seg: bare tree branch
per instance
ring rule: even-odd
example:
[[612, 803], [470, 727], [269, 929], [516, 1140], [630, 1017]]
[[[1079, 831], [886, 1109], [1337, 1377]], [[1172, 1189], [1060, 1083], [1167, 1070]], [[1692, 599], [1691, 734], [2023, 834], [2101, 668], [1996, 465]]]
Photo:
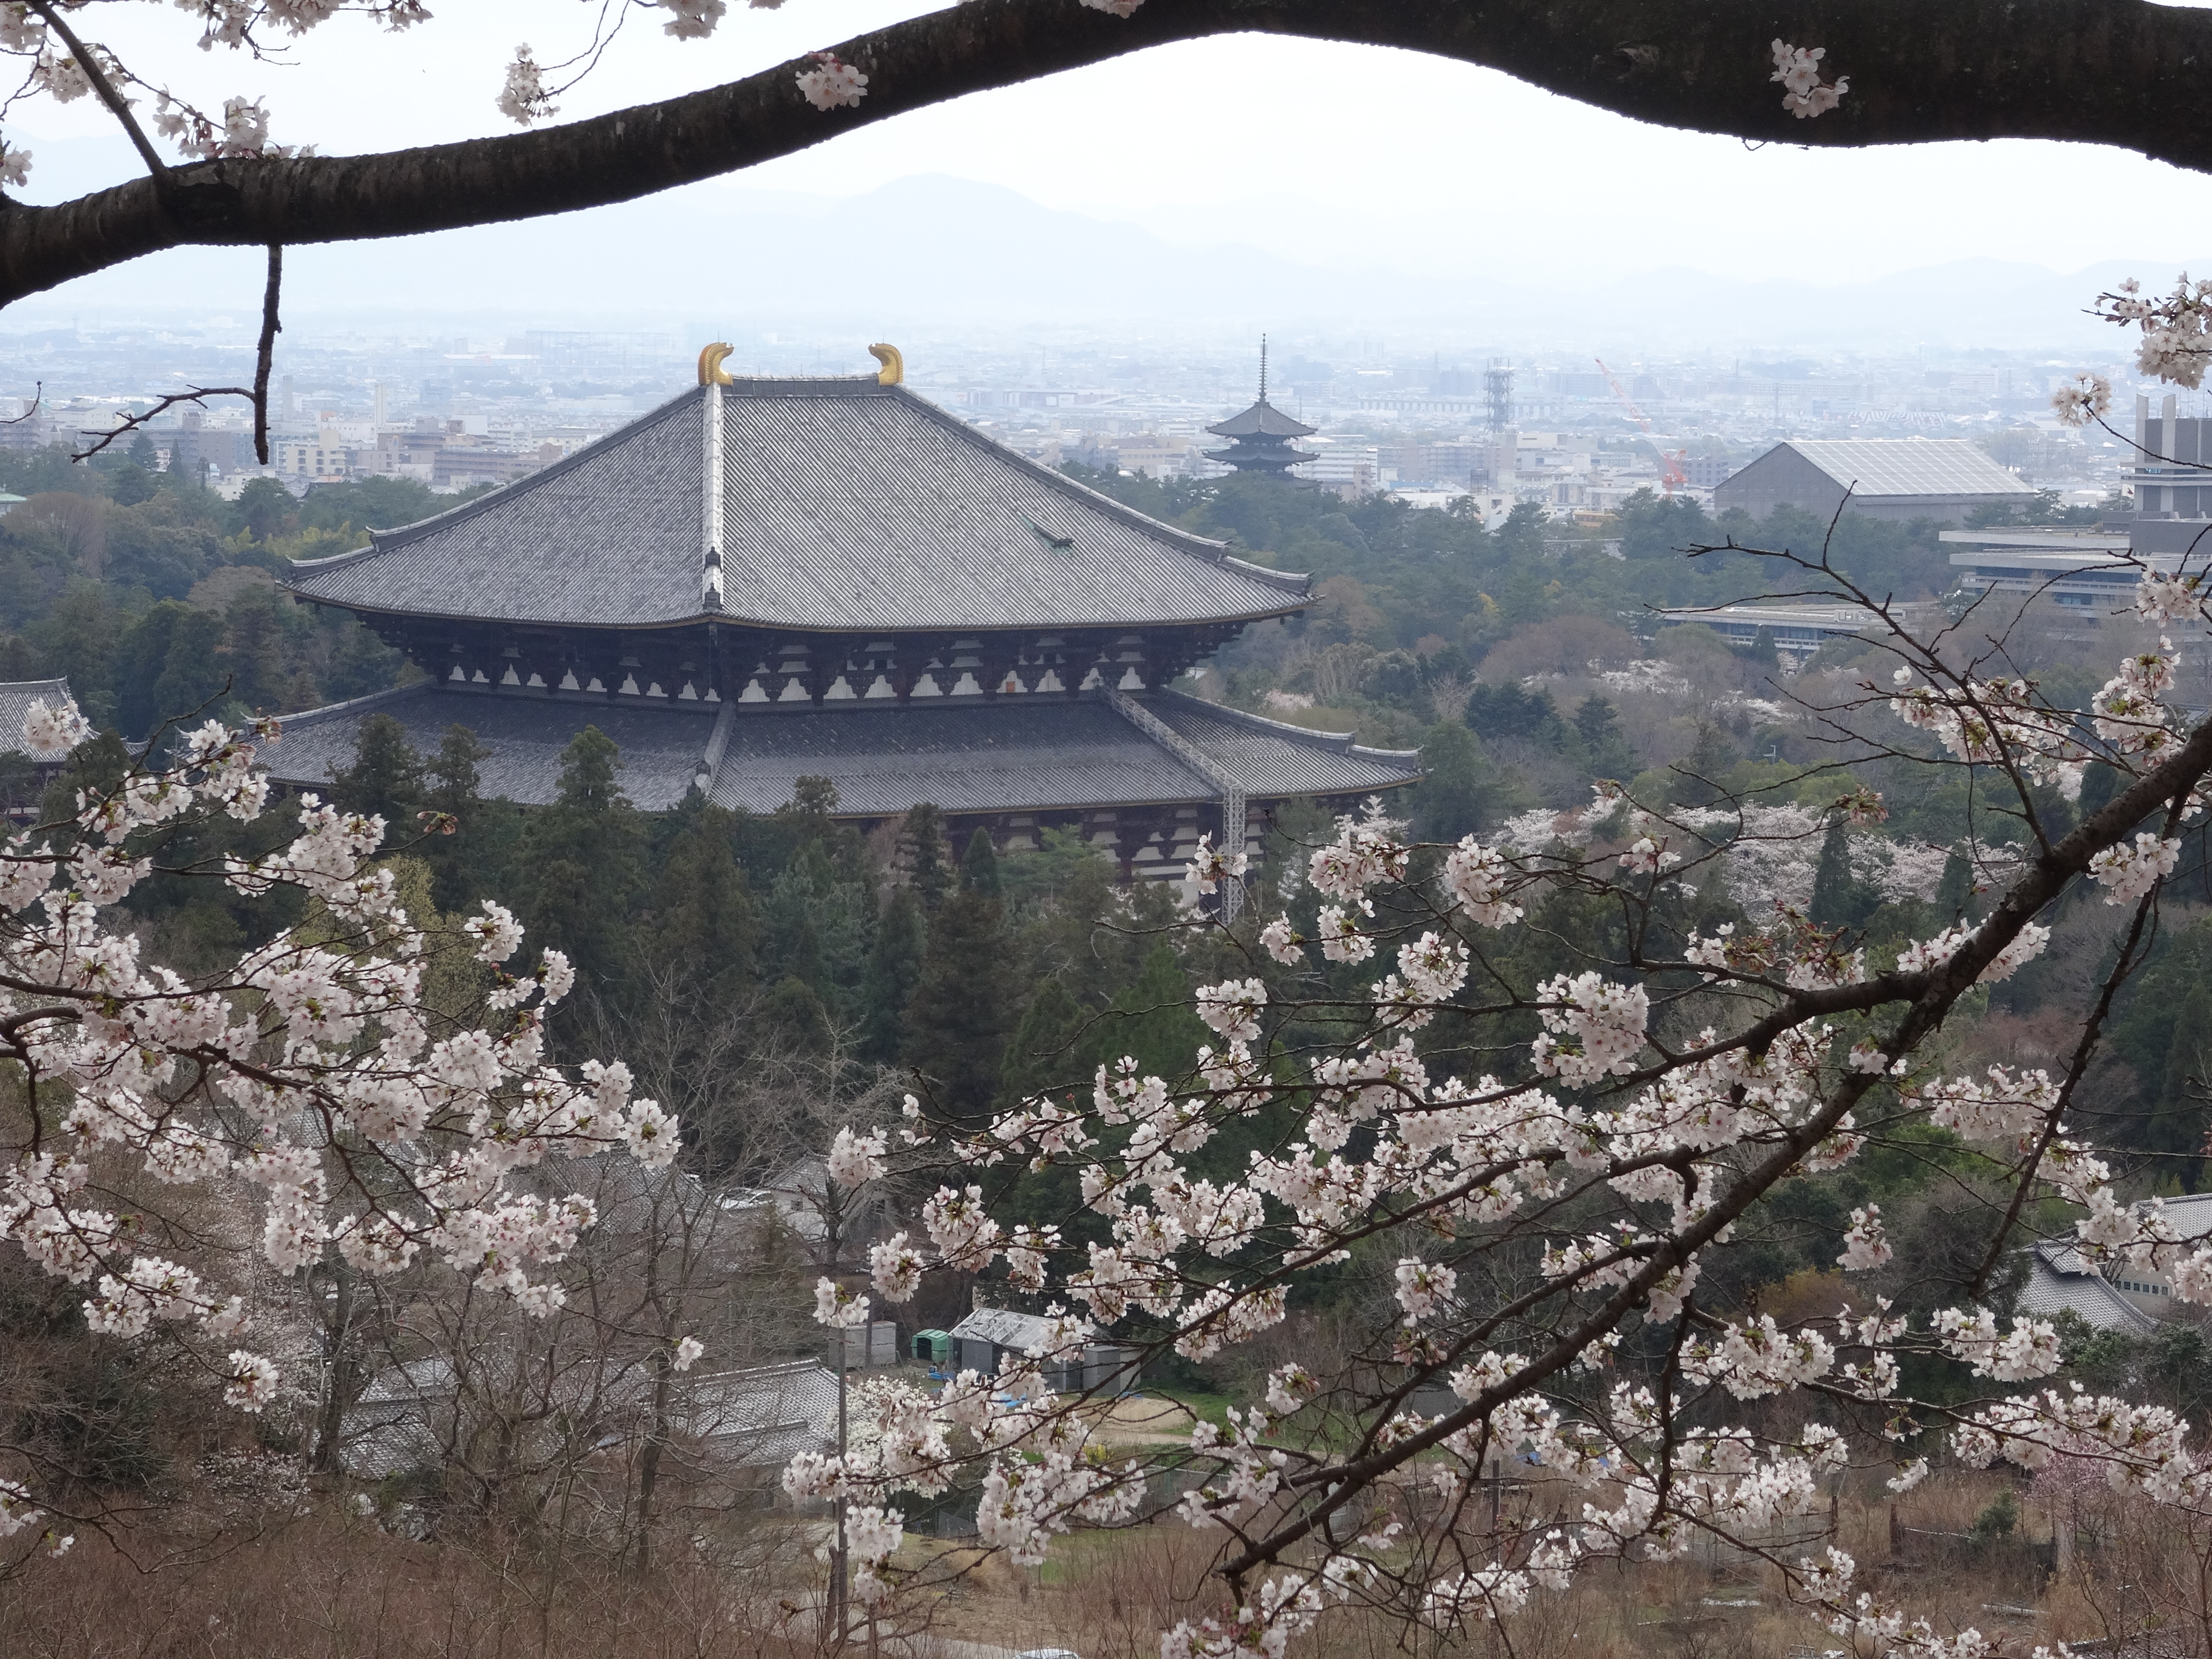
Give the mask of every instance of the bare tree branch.
[[[1066, 0], [972, 0], [839, 44], [836, 54], [870, 77], [861, 106], [823, 113], [798, 92], [798, 61], [699, 93], [529, 133], [363, 156], [217, 161], [169, 171], [170, 189], [142, 179], [55, 206], [0, 210], [0, 304], [168, 246], [319, 243], [394, 236], [551, 215], [629, 200], [807, 149], [856, 125], [1171, 43], [1232, 33], [1261, 33], [1422, 51], [1499, 70], [1549, 91], [1648, 123], [1763, 141], [1837, 147], [2033, 137], [2117, 145], [2195, 170], [2212, 169], [2212, 137], [2172, 112], [2191, 107], [2212, 49], [2212, 15], [2132, 0], [1963, 0], [1938, 8], [1883, 0], [1842, 8], [1797, 3], [1780, 10], [1741, 0], [1659, 8], [1626, 0], [1474, 7], [1462, 0], [1152, 0], [1125, 21]], [[1771, 82], [1771, 40], [1820, 46], [1851, 88], [1838, 109], [1814, 120], [1793, 118]]]
[[148, 410], [125, 416], [112, 428], [103, 432], [82, 428], [79, 435], [95, 440], [83, 451], [72, 453], [71, 460], [82, 462], [102, 452], [124, 435], [143, 427], [179, 404], [191, 403], [204, 407], [204, 400], [210, 397], [233, 396], [254, 398], [252, 388], [225, 386], [222, 387], [196, 387], [189, 391], [161, 396]]
[[268, 427], [268, 391], [271, 371], [275, 335], [281, 331], [279, 311], [283, 263], [283, 243], [271, 241], [269, 247], [261, 331], [258, 345], [255, 378], [252, 395], [254, 415], [254, 442], [258, 464], [266, 467], [270, 459]]
[[283, 245], [272, 243], [269, 247], [261, 331], [258, 338], [253, 386], [196, 387], [183, 392], [162, 395], [149, 410], [126, 416], [106, 433], [82, 432], [79, 434], [97, 439], [87, 449], [72, 453], [71, 460], [82, 462], [104, 451], [120, 437], [147, 424], [177, 404], [188, 402], [204, 407], [208, 397], [233, 396], [247, 398], [253, 409], [255, 451], [258, 463], [266, 467], [270, 457], [268, 422], [268, 389], [271, 374], [274, 340], [282, 327], [279, 319]]

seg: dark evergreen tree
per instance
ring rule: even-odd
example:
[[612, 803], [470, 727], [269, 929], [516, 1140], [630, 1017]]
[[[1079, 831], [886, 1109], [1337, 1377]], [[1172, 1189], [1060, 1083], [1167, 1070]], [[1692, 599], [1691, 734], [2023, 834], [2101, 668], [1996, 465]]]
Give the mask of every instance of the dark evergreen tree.
[[1604, 696], [1595, 694], [1586, 698], [1575, 712], [1572, 726], [1583, 749], [1586, 775], [1591, 778], [1609, 777], [1626, 783], [1637, 770], [1614, 705]]
[[773, 1040], [788, 1053], [816, 1057], [828, 1051], [831, 1038], [830, 1018], [823, 1002], [812, 987], [795, 977], [787, 976], [777, 983], [763, 1004], [762, 1018]]
[[231, 668], [220, 650], [226, 629], [223, 617], [212, 611], [189, 608], [175, 618], [139, 730], [143, 736], [163, 720], [185, 720], [204, 709], [218, 714], [234, 711]]
[[1947, 857], [1932, 904], [1942, 925], [1948, 927], [1966, 915], [1972, 899], [1974, 883], [1971, 864], [1962, 848], [1954, 845]]
[[987, 830], [978, 828], [970, 837], [962, 860], [960, 878], [962, 886], [982, 894], [994, 901], [1003, 899], [1000, 868], [994, 842]]
[[906, 815], [899, 842], [899, 861], [926, 914], [933, 915], [953, 889], [955, 876], [951, 851], [945, 837], [942, 814], [935, 805], [925, 803], [912, 807]]
[[904, 1012], [920, 980], [927, 945], [927, 922], [914, 889], [902, 885], [893, 890], [878, 919], [864, 986], [862, 1042], [865, 1059], [882, 1064], [897, 1064], [905, 1048]]
[[1009, 1109], [1028, 1097], [1057, 1086], [1079, 1088], [1088, 1082], [1087, 1071], [1076, 1054], [1076, 1043], [1091, 1016], [1058, 975], [1051, 975], [1040, 981], [1008, 1042], [1002, 1070], [1000, 1104]]
[[2185, 1189], [2193, 1191], [2205, 1146], [2209, 1102], [2212, 1100], [2212, 997], [2201, 980], [2190, 987], [2175, 1017], [2160, 1089], [2147, 1118], [2129, 1139], [2147, 1152], [2163, 1155], [2166, 1162], [2160, 1172], [2182, 1176]]
[[1557, 744], [1565, 731], [1548, 691], [1529, 691], [1516, 682], [1499, 685], [1476, 684], [1463, 716], [1466, 725], [1482, 738]]
[[1217, 1041], [1191, 1008], [1192, 982], [1170, 945], [1160, 941], [1145, 956], [1137, 978], [1115, 995], [1104, 1017], [1097, 1023], [1083, 1043], [1085, 1072], [1102, 1063], [1111, 1066], [1125, 1055], [1136, 1060], [1140, 1075], [1157, 1075], [1173, 1081], [1191, 1073], [1200, 1047]]
[[529, 892], [524, 912], [535, 945], [566, 951], [582, 979], [602, 995], [617, 989], [628, 939], [628, 914], [636, 876], [641, 836], [639, 816], [618, 785], [619, 749], [595, 726], [588, 726], [566, 747], [556, 800], [531, 817], [524, 838], [521, 878]]
[[1839, 814], [1831, 818], [1819, 854], [1808, 914], [1814, 924], [1830, 928], [1852, 926], [1858, 919], [1858, 890], [1850, 865], [1847, 819]]
[[921, 975], [906, 1012], [907, 1060], [926, 1079], [939, 1112], [957, 1121], [973, 1121], [988, 1111], [998, 1091], [1005, 1041], [1014, 1022], [1015, 987], [1000, 900], [977, 883], [996, 884], [995, 858], [979, 860], [975, 882], [964, 878], [931, 921]]
[[438, 751], [425, 765], [424, 809], [437, 816], [434, 832], [418, 851], [431, 868], [434, 902], [448, 915], [474, 907], [483, 896], [507, 890], [506, 877], [515, 822], [514, 809], [508, 804], [483, 799], [478, 764], [492, 754], [470, 727], [456, 722], [447, 727]]
[[423, 809], [423, 763], [398, 721], [388, 714], [376, 714], [363, 720], [357, 732], [354, 764], [333, 777], [330, 799], [343, 810], [367, 816], [381, 816], [386, 823], [385, 848], [390, 848], [415, 840], [422, 829], [416, 815]]
[[757, 921], [742, 870], [734, 857], [730, 813], [693, 794], [672, 815], [654, 875], [652, 908], [644, 919], [640, 943], [643, 952], [680, 970], [697, 987], [715, 994], [726, 994], [752, 976], [756, 967]]
[[1426, 775], [1408, 796], [1411, 834], [1419, 841], [1451, 842], [1496, 823], [1520, 804], [1513, 782], [1486, 756], [1480, 740], [1462, 724], [1439, 721], [1425, 732], [1421, 747], [1421, 763]]
[[250, 591], [233, 604], [228, 614], [228, 625], [226, 651], [231, 675], [230, 694], [246, 711], [277, 712], [288, 678], [283, 663], [283, 629], [273, 594]]
[[1691, 753], [1674, 766], [1673, 792], [1676, 804], [1698, 808], [1710, 805], [1726, 793], [1727, 776], [1739, 759], [1721, 726], [1711, 720], [1698, 722], [1696, 740]]

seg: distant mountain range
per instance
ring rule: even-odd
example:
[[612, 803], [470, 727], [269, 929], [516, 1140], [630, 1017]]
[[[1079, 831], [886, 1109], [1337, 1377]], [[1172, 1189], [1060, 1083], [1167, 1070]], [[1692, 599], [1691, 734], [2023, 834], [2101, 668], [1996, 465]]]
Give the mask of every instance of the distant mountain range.
[[[289, 317], [296, 331], [517, 332], [527, 328], [856, 331], [872, 338], [989, 329], [1083, 332], [1127, 329], [1170, 339], [1306, 331], [1342, 336], [1368, 330], [1414, 349], [1641, 349], [1791, 356], [1810, 350], [1993, 348], [2063, 360], [2120, 355], [2121, 337], [2082, 313], [2097, 293], [2130, 274], [2160, 283], [2172, 273], [2144, 262], [2111, 261], [2067, 275], [2029, 264], [1972, 259], [1850, 284], [1736, 278], [1682, 268], [1644, 272], [1577, 290], [1488, 276], [1440, 276], [1392, 270], [1386, 240], [1367, 270], [1323, 269], [1243, 245], [1203, 245], [1204, 226], [1182, 219], [1172, 240], [1129, 222], [1049, 208], [999, 186], [943, 176], [909, 176], [844, 201], [770, 194], [719, 182], [577, 216], [384, 242], [296, 249], [288, 257]], [[137, 262], [0, 312], [0, 334], [71, 319], [252, 315], [259, 291], [258, 251], [192, 249]], [[71, 140], [40, 147], [33, 194], [46, 200], [119, 176], [122, 162], [107, 140]]]

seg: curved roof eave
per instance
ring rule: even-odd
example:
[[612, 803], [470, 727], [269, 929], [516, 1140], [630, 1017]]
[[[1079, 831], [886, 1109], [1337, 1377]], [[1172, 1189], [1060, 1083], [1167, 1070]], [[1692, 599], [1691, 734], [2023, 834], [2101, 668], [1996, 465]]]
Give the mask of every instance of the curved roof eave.
[[[807, 626], [752, 617], [726, 611], [702, 611], [658, 619], [611, 623], [533, 617], [500, 617], [433, 611], [403, 610], [323, 598], [286, 581], [277, 585], [307, 603], [325, 605], [365, 616], [380, 616], [514, 628], [555, 629], [584, 628], [607, 632], [637, 633], [688, 627], [710, 623], [781, 635], [845, 637], [903, 631], [966, 635], [1000, 633], [1034, 634], [1052, 630], [1025, 624], [1018, 627], [994, 627], [987, 624], [928, 625], [874, 623], [864, 628]], [[1293, 603], [1257, 611], [1205, 618], [1139, 618], [1097, 621], [1053, 625], [1061, 631], [1081, 633], [1152, 628], [1187, 628], [1217, 622], [1243, 625], [1296, 614], [1313, 602], [1309, 597]]]

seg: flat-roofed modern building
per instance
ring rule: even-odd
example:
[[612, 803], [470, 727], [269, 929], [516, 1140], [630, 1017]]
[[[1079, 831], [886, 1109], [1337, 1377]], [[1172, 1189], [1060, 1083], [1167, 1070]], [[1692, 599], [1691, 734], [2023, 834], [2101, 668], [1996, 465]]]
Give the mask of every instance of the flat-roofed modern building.
[[424, 684], [290, 717], [270, 760], [281, 781], [319, 785], [350, 763], [363, 720], [389, 714], [428, 751], [450, 723], [467, 725], [493, 752], [482, 769], [488, 791], [527, 805], [555, 799], [562, 748], [589, 724], [622, 747], [624, 789], [641, 808], [664, 811], [695, 792], [724, 806], [773, 811], [810, 775], [836, 785], [840, 817], [874, 823], [931, 802], [965, 830], [987, 826], [1004, 846], [1034, 845], [1043, 827], [1070, 826], [1117, 859], [1125, 876], [1179, 872], [1201, 832], [1228, 847], [1257, 841], [1282, 801], [1311, 798], [1339, 807], [1420, 776], [1415, 757], [1222, 708], [1169, 691], [1170, 682], [1255, 621], [1294, 614], [1312, 602], [1308, 580], [1231, 557], [1223, 544], [1146, 517], [1006, 448], [902, 387], [891, 348], [880, 376], [732, 380], [710, 346], [696, 389], [531, 477], [340, 556], [296, 564], [289, 586], [299, 599], [350, 610], [425, 672]]
[[[2129, 606], [2144, 568], [2171, 573], [2188, 559], [2192, 568], [2201, 569], [2212, 545], [2212, 522], [2172, 520], [2136, 524], [2125, 531], [2018, 526], [1943, 532], [1942, 540], [1961, 550], [1949, 556], [1960, 588], [1970, 593], [2000, 592], [2046, 597], [2062, 607], [2086, 613], [2108, 612]], [[2202, 538], [2203, 547], [2190, 559], [2191, 547]]]
[[1825, 519], [1841, 509], [1866, 517], [1897, 521], [1929, 519], [1957, 524], [1984, 507], [2019, 507], [2033, 498], [2036, 491], [1968, 441], [1912, 438], [1889, 440], [1790, 441], [1779, 444], [1713, 488], [1714, 511], [1740, 510], [1763, 520], [1781, 506], [1794, 506]]
[[1878, 620], [1860, 606], [1848, 604], [1765, 604], [1747, 603], [1711, 608], [1669, 610], [1661, 612], [1662, 626], [1699, 623], [1711, 627], [1733, 645], [1753, 645], [1763, 629], [1778, 652], [1802, 659], [1832, 640], [1855, 637], [1879, 626]]

